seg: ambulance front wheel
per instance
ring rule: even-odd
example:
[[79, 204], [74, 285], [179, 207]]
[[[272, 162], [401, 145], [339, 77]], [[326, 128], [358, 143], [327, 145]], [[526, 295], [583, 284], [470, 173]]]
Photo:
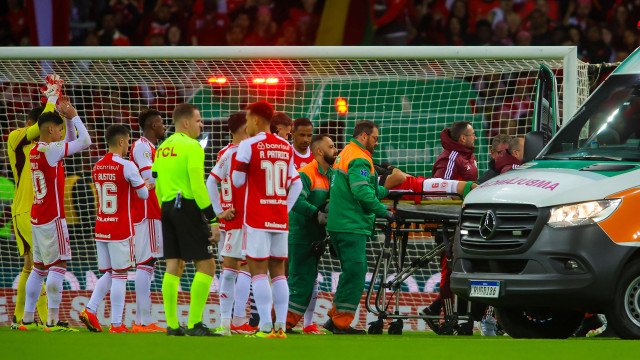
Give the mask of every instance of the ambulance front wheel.
[[607, 313], [608, 326], [611, 326], [616, 334], [624, 339], [640, 339], [640, 260], [635, 260], [626, 265], [622, 271], [614, 295], [614, 300]]

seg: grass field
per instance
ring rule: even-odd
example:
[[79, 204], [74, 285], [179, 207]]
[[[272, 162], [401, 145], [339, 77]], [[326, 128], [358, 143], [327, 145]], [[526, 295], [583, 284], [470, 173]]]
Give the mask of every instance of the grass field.
[[[321, 359], [325, 360], [342, 359], [389, 359], [393, 360], [416, 359], [589, 359], [637, 359], [640, 355], [640, 341], [626, 341], [615, 339], [596, 339], [592, 338], [561, 340], [517, 340], [506, 337], [445, 337], [427, 333], [406, 333], [400, 336], [379, 335], [353, 336], [316, 336], [292, 335], [287, 339], [267, 339], [245, 338], [239, 335], [225, 338], [168, 337], [162, 334], [117, 334], [80, 332], [51, 334], [40, 332], [21, 332], [0, 327], [0, 343], [2, 347], [2, 359], [85, 359], [89, 360], [170, 359], [249, 359], [253, 360], [274, 359]], [[11, 356], [6, 354], [21, 354]]]

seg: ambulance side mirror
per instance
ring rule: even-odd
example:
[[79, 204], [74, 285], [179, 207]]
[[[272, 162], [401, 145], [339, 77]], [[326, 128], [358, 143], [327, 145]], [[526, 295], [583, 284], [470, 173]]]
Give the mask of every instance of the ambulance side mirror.
[[523, 162], [524, 163], [531, 161], [541, 152], [545, 145], [544, 138], [544, 132], [540, 131], [531, 131], [525, 135]]

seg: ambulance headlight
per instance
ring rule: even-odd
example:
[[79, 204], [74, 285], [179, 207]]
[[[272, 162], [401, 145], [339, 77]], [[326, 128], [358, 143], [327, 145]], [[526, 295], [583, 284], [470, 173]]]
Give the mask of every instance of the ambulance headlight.
[[547, 225], [555, 228], [564, 227], [568, 227], [596, 223], [605, 219], [611, 215], [617, 208], [621, 202], [621, 199], [609, 199], [605, 200], [592, 201], [555, 207], [551, 209], [551, 215]]

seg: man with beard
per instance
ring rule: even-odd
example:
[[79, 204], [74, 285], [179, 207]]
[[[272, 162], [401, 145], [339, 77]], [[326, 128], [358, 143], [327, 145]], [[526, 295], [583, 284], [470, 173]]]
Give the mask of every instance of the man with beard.
[[329, 212], [327, 226], [331, 242], [340, 261], [341, 273], [332, 308], [327, 315], [331, 318], [325, 323], [324, 328], [336, 334], [365, 334], [365, 330], [355, 329], [350, 326], [355, 316], [365, 285], [365, 278], [367, 270], [366, 251], [366, 244], [372, 236], [376, 216], [390, 221], [394, 221], [394, 216], [380, 200], [388, 195], [388, 190], [377, 184], [377, 177], [371, 156], [378, 144], [379, 132], [378, 126], [371, 121], [359, 121], [355, 126], [352, 138], [336, 159], [331, 177]]
[[[476, 136], [473, 127], [470, 122], [464, 121], [454, 122], [450, 128], [445, 128], [440, 134], [442, 146], [444, 150], [437, 158], [432, 170], [432, 176], [435, 178], [441, 178], [447, 180], [470, 181], [477, 181], [478, 177], [478, 173], [477, 164], [474, 152]], [[452, 315], [452, 305], [453, 293], [451, 292], [449, 280], [451, 271], [450, 270], [449, 258], [451, 257], [451, 249], [447, 248], [444, 253], [441, 260], [441, 274], [440, 293], [434, 302], [422, 310], [423, 314], [430, 315], [435, 314], [439, 314], [444, 304], [445, 311], [445, 315]], [[473, 322], [470, 321], [461, 325], [461, 329], [457, 331], [459, 335], [472, 335]], [[449, 329], [445, 332], [449, 333]]]
[[323, 243], [326, 236], [325, 226], [327, 222], [327, 212], [326, 208], [329, 196], [329, 181], [337, 154], [337, 150], [331, 138], [327, 134], [313, 135], [310, 147], [314, 160], [298, 170], [303, 184], [303, 189], [290, 214], [290, 231], [288, 240], [289, 254], [289, 273], [288, 282], [290, 290], [289, 305], [287, 316], [287, 331], [296, 326], [300, 319], [304, 314], [303, 333], [308, 334], [324, 334], [313, 321], [313, 316], [317, 298], [318, 288], [317, 278], [318, 272], [318, 265], [321, 254], [313, 252], [313, 245]]

